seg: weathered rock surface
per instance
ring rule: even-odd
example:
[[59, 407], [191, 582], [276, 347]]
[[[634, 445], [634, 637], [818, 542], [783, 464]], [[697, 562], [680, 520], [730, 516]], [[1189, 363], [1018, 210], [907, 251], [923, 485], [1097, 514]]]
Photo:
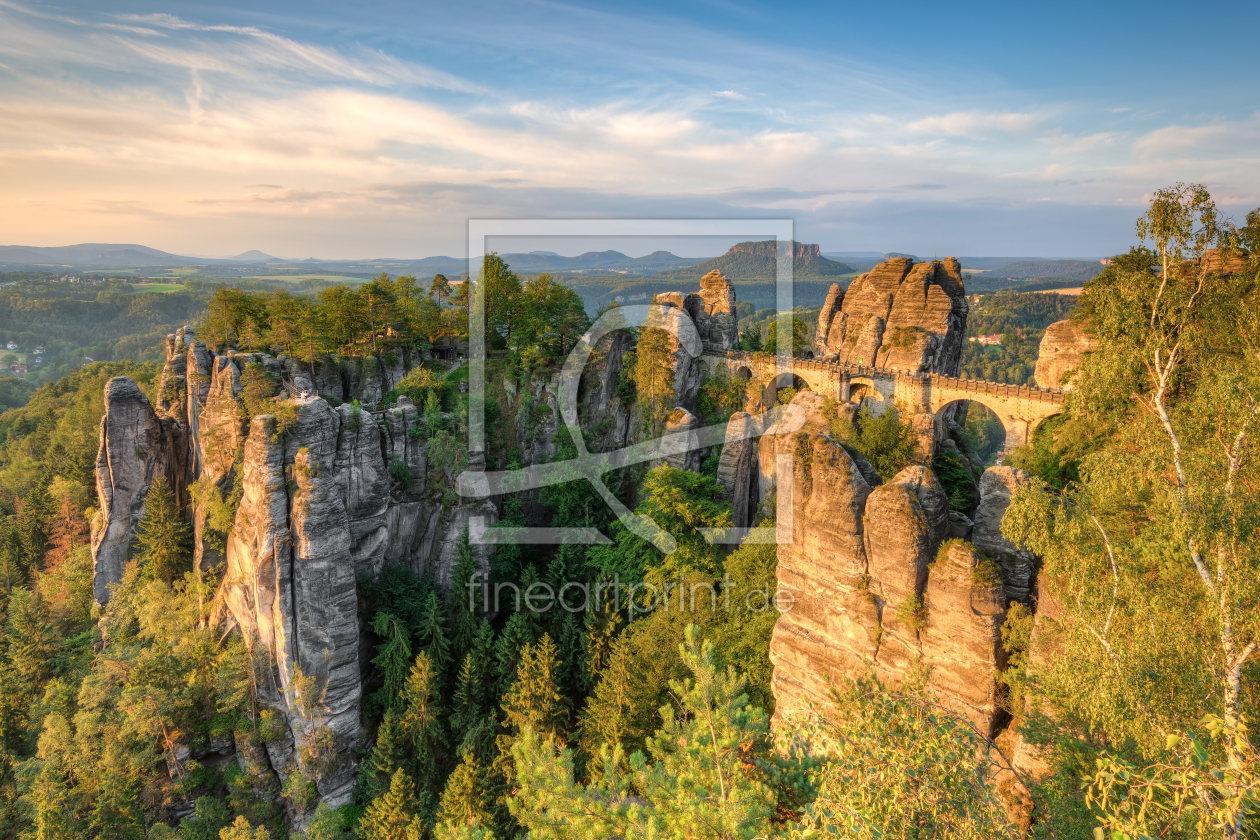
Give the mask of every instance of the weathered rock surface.
[[880, 643], [878, 606], [866, 583], [867, 563], [862, 514], [871, 491], [842, 447], [819, 435], [798, 434], [793, 447], [799, 455], [794, 477], [792, 542], [779, 546], [777, 575], [780, 588], [791, 592], [796, 600], [790, 609], [781, 613], [776, 623], [769, 652], [774, 668], [772, 688], [776, 698], [776, 718], [798, 712], [811, 703], [826, 704], [829, 693], [829, 682], [841, 675], [857, 676], [874, 659]]
[[703, 343], [704, 351], [712, 353], [724, 353], [736, 345], [738, 341], [736, 306], [736, 295], [734, 287], [720, 271], [714, 270], [707, 273], [701, 280], [701, 292], [687, 295], [682, 304], [695, 323]]
[[755, 422], [750, 415], [744, 412], [736, 412], [728, 421], [725, 441], [719, 461], [716, 479], [733, 508], [733, 527], [740, 528], [751, 526], [758, 499], [758, 472], [755, 465], [758, 440], [751, 436]]
[[1005, 667], [1006, 659], [1002, 646], [1001, 629], [1007, 610], [1007, 603], [1001, 582], [980, 554], [966, 543], [958, 542], [951, 544], [932, 565], [923, 598], [926, 612], [926, 626], [920, 634], [923, 661], [930, 668], [929, 681], [946, 703], [975, 723], [982, 733], [992, 736], [1000, 706], [997, 686], [993, 678], [995, 671]]
[[777, 717], [828, 704], [830, 682], [872, 671], [882, 680], [895, 686], [913, 670], [925, 669], [940, 698], [975, 722], [984, 731], [992, 731], [1000, 716], [995, 670], [1004, 666], [999, 634], [1006, 610], [1005, 593], [995, 568], [980, 569], [984, 558], [970, 546], [957, 542], [938, 560], [937, 553], [952, 531], [946, 495], [931, 469], [908, 467], [887, 483], [872, 489], [843, 447], [824, 436], [801, 433], [791, 439], [796, 468], [793, 492], [793, 542], [778, 546], [778, 583], [795, 597], [795, 605], [778, 617], [770, 646]]
[[1008, 598], [1028, 603], [1036, 567], [1036, 559], [1033, 554], [1010, 542], [1001, 534], [1001, 523], [1012, 496], [1019, 487], [1028, 483], [1030, 479], [1029, 473], [1011, 467], [999, 466], [986, 469], [979, 482], [980, 500], [974, 515], [972, 542], [1000, 563]]
[[1070, 390], [1074, 376], [1070, 376], [1083, 362], [1085, 354], [1096, 349], [1099, 345], [1098, 341], [1086, 331], [1082, 325], [1072, 320], [1063, 320], [1052, 324], [1047, 327], [1040, 344], [1034, 375], [1038, 387], [1050, 389], [1059, 388]]
[[833, 284], [818, 318], [817, 355], [842, 362], [957, 375], [968, 309], [958, 261], [949, 256], [943, 260], [916, 264], [909, 258], [892, 258], [855, 279], [846, 291]]
[[664, 435], [672, 437], [670, 444], [675, 450], [665, 457], [664, 462], [672, 468], [691, 471], [698, 471], [700, 466], [700, 452], [698, 446], [698, 437], [696, 433], [700, 426], [699, 418], [680, 406], [672, 412], [666, 422]]
[[110, 596], [109, 586], [119, 581], [135, 540], [135, 528], [143, 514], [145, 498], [154, 480], [161, 475], [177, 493], [182, 484], [182, 436], [171, 421], [159, 419], [148, 399], [132, 379], [115, 376], [106, 386], [104, 393], [105, 413], [101, 420], [96, 472], [97, 492], [100, 508], [92, 524], [92, 553], [94, 565], [94, 594], [98, 603], [105, 604]]

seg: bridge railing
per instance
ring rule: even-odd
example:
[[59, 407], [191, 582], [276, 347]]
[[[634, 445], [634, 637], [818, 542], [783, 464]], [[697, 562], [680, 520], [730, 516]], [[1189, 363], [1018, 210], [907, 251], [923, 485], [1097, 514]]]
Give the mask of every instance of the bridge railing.
[[[816, 370], [851, 377], [859, 377], [928, 380], [931, 388], [988, 394], [1005, 398], [1027, 400], [1046, 403], [1065, 404], [1067, 395], [1062, 389], [1045, 389], [1034, 386], [1009, 384], [947, 376], [934, 373], [920, 373], [897, 369], [809, 359], [792, 359], [793, 369]], [[771, 365], [775, 359], [774, 355], [732, 350], [726, 354], [728, 360], [749, 363], [754, 366], [759, 362]]]

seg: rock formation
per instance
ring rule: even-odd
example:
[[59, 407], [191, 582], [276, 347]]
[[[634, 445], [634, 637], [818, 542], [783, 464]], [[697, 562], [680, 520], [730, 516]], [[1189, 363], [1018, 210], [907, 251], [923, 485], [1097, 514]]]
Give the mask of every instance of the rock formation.
[[145, 498], [154, 480], [160, 476], [178, 493], [183, 487], [182, 476], [183, 436], [171, 421], [160, 419], [139, 387], [128, 377], [114, 377], [106, 386], [104, 393], [105, 413], [101, 421], [96, 476], [99, 511], [92, 523], [92, 553], [94, 560], [94, 593], [98, 603], [108, 602], [110, 585], [119, 581], [135, 540], [135, 528], [143, 514]]
[[[910, 466], [885, 484], [872, 488], [844, 447], [827, 437], [803, 432], [773, 445], [775, 452], [789, 449], [794, 453], [793, 541], [778, 548], [778, 581], [795, 599], [793, 607], [779, 615], [770, 646], [777, 717], [828, 703], [829, 682], [870, 672], [896, 686], [912, 671], [922, 669], [941, 698], [986, 732], [993, 732], [1001, 716], [995, 671], [1005, 665], [1000, 635], [1008, 598], [1000, 570], [975, 547], [958, 540], [947, 542], [954, 528], [944, 492], [931, 470]], [[769, 451], [763, 438], [762, 457]]]
[[[405, 563], [447, 587], [460, 538], [474, 515], [492, 525], [498, 509], [486, 499], [450, 499], [450, 475], [430, 482], [427, 439], [412, 434], [420, 420], [416, 407], [404, 396], [392, 407], [375, 413], [340, 402], [344, 397], [379, 401], [407, 372], [407, 354], [374, 360], [325, 357], [310, 365], [261, 353], [212, 353], [187, 327], [167, 340], [168, 359], [158, 386], [157, 412], [132, 380], [118, 377], [107, 385], [96, 476], [101, 506], [92, 537], [96, 600], [106, 603], [128, 560], [147, 491], [155, 477], [164, 475], [181, 500], [190, 498], [198, 566], [208, 569], [226, 563], [221, 602], [249, 645], [265, 648], [269, 672], [259, 686], [259, 703], [281, 712], [288, 725], [286, 734], [245, 757], [255, 771], [263, 757], [279, 782], [300, 766], [313, 739], [331, 732], [337, 760], [320, 764], [317, 786], [321, 799], [334, 807], [350, 802], [360, 738], [360, 705], [370, 657], [359, 614], [359, 577], [377, 575], [387, 562]], [[255, 363], [291, 393], [318, 390], [327, 400], [310, 394], [291, 398], [297, 419], [283, 434], [270, 414], [247, 418], [242, 404], [242, 375]], [[488, 569], [488, 549], [476, 547], [476, 557]], [[225, 528], [222, 511], [234, 517]]]
[[736, 412], [728, 422], [725, 442], [719, 461], [716, 479], [733, 508], [732, 516], [734, 528], [750, 527], [758, 502], [758, 472], [756, 465], [757, 439], [748, 435], [750, 426], [757, 422], [746, 412]]
[[1083, 361], [1084, 354], [1098, 348], [1098, 341], [1086, 331], [1082, 325], [1072, 320], [1063, 320], [1052, 324], [1047, 327], [1040, 344], [1034, 377], [1038, 387], [1048, 389], [1060, 388], [1070, 390], [1074, 376], [1065, 381], [1064, 377], [1079, 368]]
[[973, 516], [972, 541], [977, 547], [999, 562], [1008, 595], [1011, 599], [1028, 602], [1033, 582], [1036, 559], [1034, 555], [1011, 543], [1001, 534], [1001, 522], [1015, 491], [1030, 480], [1029, 474], [1021, 470], [1006, 466], [988, 468], [981, 477], [979, 484], [980, 500]]
[[724, 353], [736, 345], [738, 341], [736, 306], [736, 294], [733, 286], [718, 270], [707, 272], [701, 280], [701, 292], [687, 295], [682, 305], [694, 321], [703, 343], [704, 351], [711, 353]]
[[840, 362], [957, 375], [968, 309], [958, 261], [953, 258], [915, 264], [911, 258], [897, 257], [880, 264], [855, 279], [846, 291], [833, 284], [820, 313], [817, 331], [817, 355]]

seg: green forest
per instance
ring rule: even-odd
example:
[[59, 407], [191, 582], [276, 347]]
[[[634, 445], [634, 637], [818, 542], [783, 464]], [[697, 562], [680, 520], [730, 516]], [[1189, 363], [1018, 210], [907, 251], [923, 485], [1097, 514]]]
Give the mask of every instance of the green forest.
[[1076, 297], [1049, 293], [998, 292], [980, 296], [979, 302], [972, 302], [967, 319], [967, 338], [995, 334], [1001, 337], [1001, 345], [983, 345], [968, 339], [963, 348], [960, 377], [1019, 385], [1032, 384], [1041, 339], [1047, 325], [1072, 317], [1077, 301]]
[[[0, 838], [346, 840], [853, 838], [1020, 838], [1018, 792], [996, 772], [1001, 748], [935, 699], [924, 678], [886, 686], [870, 675], [834, 685], [834, 711], [770, 724], [774, 708], [768, 647], [777, 613], [750, 595], [775, 590], [775, 545], [711, 546], [696, 529], [732, 524], [710, 456], [696, 473], [666, 466], [620, 473], [610, 488], [669, 532], [677, 547], [666, 554], [615, 522], [598, 492], [581, 480], [505, 499], [499, 529], [534, 524], [600, 528], [610, 545], [499, 546], [491, 560], [491, 580], [527, 591], [534, 585], [652, 584], [652, 593], [702, 591], [699, 610], [664, 609], [646, 588], [594, 611], [532, 610], [526, 598], [490, 614], [477, 597], [476, 563], [467, 534], [459, 543], [449, 590], [401, 565], [359, 582], [359, 612], [371, 634], [371, 676], [353, 805], [315, 808], [315, 780], [295, 771], [272, 790], [250, 773], [284, 724], [257, 705], [255, 654], [227, 623], [215, 597], [224, 568], [194, 569], [187, 515], [161, 480], [149, 490], [133, 557], [105, 609], [93, 603], [89, 534], [103, 388], [111, 376], [128, 375], [155, 398], [160, 368], [149, 362], [120, 360], [84, 365], [34, 391], [26, 405], [0, 414]], [[1002, 628], [1009, 727], [1038, 748], [1047, 772], [1026, 790], [1032, 836], [1054, 839], [1256, 837], [1260, 821], [1260, 758], [1251, 729], [1260, 705], [1260, 471], [1250, 453], [1260, 425], [1260, 210], [1236, 227], [1198, 186], [1158, 191], [1136, 229], [1145, 246], [1089, 283], [1081, 297], [992, 295], [975, 314], [975, 332], [1035, 331], [1071, 313], [1098, 338], [1062, 416], [1011, 457], [1032, 474], [1013, 499], [1002, 531], [1034, 552], [1061, 612], [1040, 659], [1029, 652], [1034, 616], [1012, 607]], [[307, 362], [322, 354], [380, 356], [467, 330], [467, 286], [384, 275], [357, 287], [331, 287], [312, 297], [222, 287], [206, 303], [197, 336], [217, 346], [278, 347]], [[522, 279], [495, 255], [483, 267], [494, 370], [525, 384], [554, 372], [590, 321], [577, 294], [546, 276]], [[831, 435], [887, 478], [916, 460], [912, 425], [892, 412], [845, 421], [831, 404]], [[660, 330], [641, 329], [617, 392], [655, 423], [671, 408]], [[433, 371], [413, 382], [430, 406], [419, 436], [451, 440], [466, 419], [466, 394]], [[728, 419], [754, 387], [716, 375], [703, 384], [698, 405], [706, 423]], [[293, 695], [312, 721], [324, 715], [318, 684], [298, 671]], [[304, 747], [316, 768], [329, 747], [318, 731]], [[554, 439], [558, 462], [576, 452], [564, 431]], [[744, 324], [750, 344], [767, 340], [755, 318]], [[1221, 274], [1222, 255], [1238, 259], [1239, 270]]]

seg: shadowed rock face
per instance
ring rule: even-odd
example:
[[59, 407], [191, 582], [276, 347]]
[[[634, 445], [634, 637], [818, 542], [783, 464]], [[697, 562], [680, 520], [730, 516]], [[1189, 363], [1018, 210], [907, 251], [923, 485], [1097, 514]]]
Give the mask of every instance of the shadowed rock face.
[[1031, 479], [1029, 474], [1021, 470], [1006, 466], [988, 468], [981, 477], [979, 484], [980, 501], [975, 512], [972, 536], [973, 543], [1000, 563], [1008, 597], [1027, 603], [1032, 588], [1036, 565], [1035, 555], [1010, 542], [1001, 534], [1001, 522], [1014, 493]]
[[818, 317], [817, 355], [840, 362], [958, 375], [968, 307], [958, 261], [950, 256], [942, 260], [915, 264], [909, 258], [892, 258], [855, 279], [846, 292], [834, 283]]
[[737, 528], [750, 527], [758, 500], [757, 487], [758, 475], [755, 464], [758, 439], [746, 436], [755, 421], [746, 412], [736, 412], [729, 420], [726, 432], [726, 440], [719, 461], [716, 479], [726, 497], [732, 504], [733, 526]]
[[126, 377], [114, 377], [106, 386], [104, 393], [105, 412], [100, 424], [100, 440], [96, 468], [96, 483], [100, 509], [92, 523], [92, 553], [94, 564], [94, 594], [98, 603], [105, 604], [110, 598], [110, 585], [119, 582], [135, 541], [135, 528], [143, 514], [145, 498], [155, 477], [165, 477], [169, 487], [178, 493], [183, 485], [178, 479], [182, 471], [182, 435], [172, 422], [158, 418], [147, 398], [134, 381]]
[[1073, 376], [1065, 381], [1064, 377], [1078, 369], [1083, 362], [1085, 353], [1095, 350], [1100, 343], [1080, 325], [1070, 319], [1051, 324], [1047, 327], [1040, 345], [1034, 374], [1037, 387], [1071, 389]]

